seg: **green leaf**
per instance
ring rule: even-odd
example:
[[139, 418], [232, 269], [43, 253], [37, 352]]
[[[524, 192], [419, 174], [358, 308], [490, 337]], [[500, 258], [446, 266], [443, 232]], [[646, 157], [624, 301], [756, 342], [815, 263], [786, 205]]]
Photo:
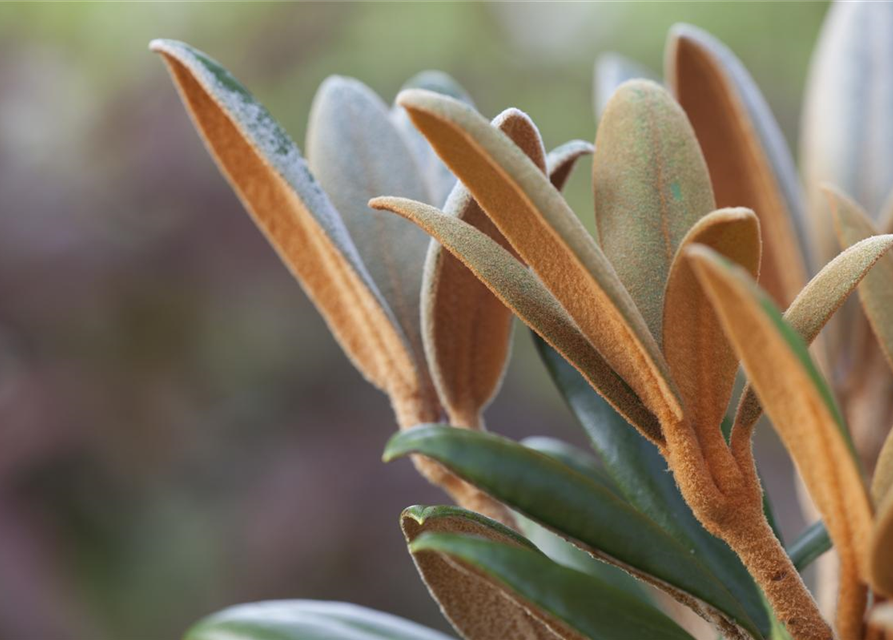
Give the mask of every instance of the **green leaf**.
[[794, 565], [801, 572], [833, 546], [823, 522], [819, 520], [808, 527], [786, 550]]
[[404, 510], [401, 517], [401, 527], [417, 568], [430, 593], [439, 604], [442, 612], [462, 637], [477, 640], [523, 637], [532, 640], [552, 640], [557, 634], [561, 637], [577, 636], [568, 633], [564, 622], [529, 602], [522, 601], [501, 583], [488, 577], [459, 566], [448, 557], [436, 552], [416, 553], [415, 545], [420, 536], [431, 534], [464, 534], [524, 550], [546, 560], [533, 544], [510, 529], [482, 515], [456, 507], [438, 506], [433, 507], [415, 506]]
[[583, 428], [608, 473], [626, 501], [652, 520], [692, 554], [696, 554], [702, 563], [725, 584], [763, 634], [769, 636], [770, 624], [759, 590], [736, 554], [722, 541], [707, 532], [697, 520], [682, 497], [665, 460], [654, 445], [627, 427], [623, 420], [580, 376], [561, 356], [540, 340], [535, 338], [536, 347], [553, 381]]
[[307, 128], [306, 148], [309, 167], [339, 212], [371, 276], [397, 318], [419, 362], [424, 363], [420, 323], [420, 295], [422, 270], [429, 243], [427, 235], [414, 226], [405, 224], [384, 212], [373, 210], [366, 205], [372, 197], [389, 195], [420, 199], [428, 198], [418, 165], [408, 145], [389, 117], [387, 106], [372, 90], [358, 80], [332, 75], [321, 84], [314, 99]]
[[621, 495], [610, 476], [599, 462], [592, 455], [558, 439], [538, 436], [527, 438], [521, 441], [522, 445], [552, 458], [604, 487], [619, 496]]
[[685, 114], [670, 94], [656, 83], [634, 79], [622, 85], [608, 103], [598, 127], [593, 165], [593, 184], [597, 233], [599, 244], [643, 316], [652, 334], [661, 343], [664, 293], [671, 264], [680, 244], [695, 222], [716, 208], [708, 169], [694, 133]]
[[596, 120], [600, 118], [609, 100], [620, 85], [630, 80], [637, 79], [644, 79], [659, 82], [660, 78], [654, 71], [625, 56], [613, 52], [609, 52], [598, 57], [595, 67], [595, 76], [593, 86], [594, 93], [593, 98], [594, 111]]
[[503, 438], [491, 434], [428, 424], [397, 434], [388, 443], [383, 457], [388, 460], [413, 453], [420, 453], [436, 460], [460, 477], [517, 511], [569, 539], [603, 560], [621, 565], [639, 578], [665, 590], [680, 601], [697, 610], [729, 634], [739, 637], [742, 627], [755, 637], [760, 637], [758, 629], [734, 596], [700, 561], [693, 550], [682, 545], [647, 517], [621, 500], [609, 490], [550, 458]]
[[830, 5], [812, 60], [803, 103], [800, 156], [804, 181], [809, 198], [808, 212], [812, 218], [812, 229], [818, 244], [818, 262], [822, 264], [837, 254], [837, 245], [827, 204], [819, 188], [823, 182], [834, 184], [853, 197], [876, 220], [885, 199], [893, 186], [893, 98], [893, 40], [889, 35], [893, 29], [893, 4], [884, 2], [837, 2]]
[[184, 640], [450, 640], [449, 636], [395, 616], [347, 603], [306, 600], [283, 600], [237, 605], [203, 619], [188, 631]]
[[[530, 603], [552, 615], [580, 634], [572, 636], [603, 640], [655, 639], [665, 640], [692, 638], [669, 618], [654, 608], [589, 575], [556, 564], [538, 552], [473, 537], [447, 534], [424, 534], [411, 545], [414, 555], [429, 552], [447, 555], [457, 562], [501, 585], [523, 602]], [[493, 639], [511, 637], [492, 635]]]

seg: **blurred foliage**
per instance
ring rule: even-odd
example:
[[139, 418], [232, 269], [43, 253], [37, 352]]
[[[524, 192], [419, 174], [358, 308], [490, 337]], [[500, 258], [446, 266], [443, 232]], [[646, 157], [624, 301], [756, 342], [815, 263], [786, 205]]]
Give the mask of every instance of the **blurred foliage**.
[[[301, 144], [314, 88], [330, 73], [357, 76], [390, 100], [406, 78], [423, 68], [441, 68], [463, 82], [488, 117], [511, 105], [526, 110], [540, 126], [549, 148], [573, 137], [594, 138], [590, 74], [600, 52], [618, 50], [659, 71], [667, 28], [676, 21], [688, 21], [711, 31], [737, 52], [759, 82], [790, 139], [794, 136], [808, 57], [825, 9], [822, 3], [664, 3], [570, 4], [378, 3], [0, 4], [0, 427], [0, 638], [78, 638], [173, 638], [201, 615], [235, 602], [281, 597], [338, 598], [378, 607], [436, 626], [444, 625], [416, 577], [396, 525], [402, 506], [443, 500], [406, 465], [382, 466], [378, 458], [393, 427], [386, 401], [365, 385], [346, 362], [315, 312], [251, 224], [201, 148], [157, 59], [145, 47], [154, 36], [183, 39], [219, 58], [261, 98]], [[487, 416], [490, 428], [509, 435], [554, 434], [580, 439], [534, 355], [526, 332], [519, 331], [507, 386]], [[588, 166], [581, 167], [568, 187], [570, 203], [591, 226]], [[771, 441], [764, 442], [761, 461], [786, 485], [788, 464]], [[800, 523], [793, 512], [783, 525], [794, 531]], [[362, 547], [352, 531], [363, 526]]]

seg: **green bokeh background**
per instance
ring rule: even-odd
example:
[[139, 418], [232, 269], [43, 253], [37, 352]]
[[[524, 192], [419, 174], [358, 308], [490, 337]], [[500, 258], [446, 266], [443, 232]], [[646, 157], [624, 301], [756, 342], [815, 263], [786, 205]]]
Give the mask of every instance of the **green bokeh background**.
[[[257, 3], [211, 4], [0, 4], [0, 637], [12, 640], [151, 640], [177, 637], [192, 620], [230, 603], [268, 598], [309, 597], [357, 601], [445, 628], [405, 553], [396, 520], [402, 506], [444, 500], [403, 461], [384, 466], [380, 450], [395, 426], [386, 401], [349, 366], [312, 307], [251, 224], [203, 149], [160, 62], [145, 46], [152, 37], [182, 38], [220, 60], [260, 98], [300, 143], [316, 86], [330, 73], [359, 77], [389, 101], [406, 78], [425, 68], [445, 69], [465, 86], [488, 118], [511, 105], [532, 115], [550, 148], [571, 138], [593, 139], [592, 74], [594, 59], [606, 50], [627, 54], [659, 72], [667, 29], [677, 21], [691, 22], [727, 42], [756, 77], [791, 143], [796, 141], [801, 95], [812, 46], [827, 7], [822, 3], [599, 3], [595, 4], [353, 3]], [[514, 358], [503, 391], [487, 415], [489, 428], [513, 437], [546, 434], [582, 441], [534, 356], [526, 331], [518, 330]], [[801, 526], [786, 458], [770, 434], [760, 433], [758, 452], [789, 536]], [[567, 189], [569, 201], [587, 225], [592, 225], [589, 163], [583, 163]]]

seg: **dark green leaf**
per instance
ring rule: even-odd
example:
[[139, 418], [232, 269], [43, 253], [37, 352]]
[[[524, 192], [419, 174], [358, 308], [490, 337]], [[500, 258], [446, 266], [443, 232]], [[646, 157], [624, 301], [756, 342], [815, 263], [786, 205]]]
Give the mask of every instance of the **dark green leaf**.
[[656, 609], [592, 576], [558, 565], [539, 553], [525, 549], [473, 537], [450, 534], [426, 534], [419, 537], [411, 546], [413, 553], [433, 552], [446, 555], [503, 585], [520, 599], [546, 611], [586, 637], [601, 640], [657, 639], [692, 638], [669, 618]]
[[506, 439], [490, 434], [434, 425], [425, 425], [394, 435], [387, 445], [384, 456], [386, 461], [412, 453], [420, 453], [436, 460], [459, 476], [512, 508], [573, 541], [604, 560], [624, 565], [625, 569], [661, 588], [672, 585], [668, 592], [693, 607], [701, 608], [703, 613], [727, 633], [739, 636], [741, 632], [730, 621], [759, 638], [758, 628], [733, 595], [698, 559], [697, 548], [683, 546], [648, 518], [602, 486], [546, 456]]
[[655, 446], [630, 427], [580, 376], [563, 358], [539, 339], [534, 337], [537, 348], [555, 384], [577, 418], [604, 464], [605, 470], [629, 504], [645, 514], [711, 570], [729, 589], [764, 635], [769, 635], [770, 624], [758, 589], [736, 554], [723, 542], [710, 534], [699, 523], [682, 497], [664, 459]]
[[788, 547], [787, 552], [796, 568], [801, 572], [832, 547], [832, 543], [823, 522], [819, 520], [810, 526]]

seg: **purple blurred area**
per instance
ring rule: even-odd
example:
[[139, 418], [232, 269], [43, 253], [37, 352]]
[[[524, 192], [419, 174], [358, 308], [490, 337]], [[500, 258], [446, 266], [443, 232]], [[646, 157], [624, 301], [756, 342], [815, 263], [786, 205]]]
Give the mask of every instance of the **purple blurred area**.
[[[376, 4], [256, 4], [0, 4], [0, 637], [9, 640], [151, 640], [177, 637], [197, 618], [229, 604], [268, 598], [308, 597], [354, 601], [446, 628], [413, 569], [396, 523], [400, 510], [413, 503], [442, 503], [446, 497], [418, 477], [407, 460], [382, 465], [380, 453], [395, 425], [386, 400], [353, 370], [307, 299], [252, 224], [200, 144], [161, 64], [145, 47], [153, 37], [183, 38], [233, 70], [301, 142], [315, 86], [329, 74], [355, 75], [390, 100], [404, 80], [422, 68], [442, 68], [463, 83], [488, 117], [511, 105], [531, 113], [551, 147], [573, 137], [592, 139], [591, 68], [597, 54], [614, 49], [659, 69], [666, 29], [675, 21], [689, 21], [712, 31], [736, 50], [760, 82], [784, 127], [793, 137], [806, 65], [825, 7], [821, 4], [600, 4], [584, 5]], [[525, 330], [518, 326], [514, 361], [501, 394], [487, 416], [489, 428], [512, 437], [540, 434], [584, 442], [537, 360]], [[794, 534], [800, 524], [788, 462], [776, 441], [762, 432], [760, 454], [787, 533]], [[591, 199], [585, 162], [569, 186], [569, 201], [591, 227]]]

